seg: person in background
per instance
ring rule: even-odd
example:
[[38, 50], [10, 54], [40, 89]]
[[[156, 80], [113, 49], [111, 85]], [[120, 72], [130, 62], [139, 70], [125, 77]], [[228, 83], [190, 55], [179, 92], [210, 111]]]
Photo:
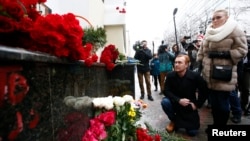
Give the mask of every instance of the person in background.
[[175, 57], [180, 53], [178, 46], [175, 44], [172, 46], [172, 51]]
[[160, 70], [159, 72], [160, 63], [158, 57], [159, 56], [155, 53], [153, 56], [153, 58], [150, 62], [150, 69], [151, 67], [150, 74], [151, 74], [153, 78], [153, 82], [155, 87], [155, 91], [158, 91], [158, 82], [160, 86]]
[[230, 118], [233, 123], [239, 123], [241, 122], [242, 112], [241, 104], [239, 94], [238, 94], [242, 89], [243, 72], [243, 58], [238, 62], [237, 67], [237, 80], [238, 82], [236, 86], [236, 89], [230, 93], [230, 98], [229, 96], [230, 104], [230, 108], [232, 113], [232, 117]]
[[186, 52], [188, 48], [188, 47], [190, 43], [191, 42], [186, 41], [191, 39], [191, 36], [185, 36], [181, 38], [180, 42], [182, 46], [182, 47]]
[[240, 95], [241, 102], [241, 107], [243, 111], [245, 116], [249, 116], [250, 114], [250, 103], [249, 99], [250, 93], [250, 36], [248, 36], [247, 39], [248, 52], [246, 57], [243, 60], [243, 74], [242, 79], [241, 96]]
[[173, 61], [175, 56], [168, 50], [168, 45], [166, 44], [162, 45], [161, 44], [158, 50], [158, 56], [160, 64], [160, 69], [159, 67], [160, 73], [160, 90], [161, 90], [159, 94], [163, 94], [164, 88], [164, 83], [167, 76], [167, 73], [173, 70]]
[[[198, 112], [198, 108], [202, 107], [202, 106], [206, 99], [208, 94], [208, 90], [206, 82], [200, 75], [199, 73], [190, 70], [189, 67], [190, 60], [188, 56], [184, 54], [180, 54], [176, 56], [174, 64], [174, 71], [168, 73], [168, 77], [166, 78], [165, 85], [164, 93], [165, 97], [162, 99], [161, 104], [163, 110], [169, 118], [170, 122], [166, 127], [167, 132], [172, 132], [180, 128], [185, 128], [188, 135], [193, 136], [197, 134], [200, 127], [200, 118]], [[197, 88], [200, 91], [197, 94]]]
[[[213, 12], [212, 19], [212, 23], [208, 27], [201, 47], [198, 52], [197, 61], [202, 61], [202, 70], [201, 72], [202, 76], [206, 81], [208, 85], [209, 91], [209, 97], [211, 102], [211, 106], [213, 119], [213, 125], [226, 125], [228, 121], [230, 114], [230, 103], [229, 99], [231, 92], [236, 89], [237, 81], [237, 65], [240, 60], [247, 54], [247, 50], [246, 37], [244, 33], [235, 21], [229, 17], [227, 10], [221, 9], [222, 10], [217, 10]], [[227, 65], [232, 67], [232, 76], [231, 80], [227, 81], [220, 80], [212, 78], [212, 65]]]
[[139, 49], [137, 49], [135, 54], [134, 58], [140, 61], [140, 64], [137, 65], [137, 73], [141, 95], [140, 99], [144, 99], [145, 94], [144, 85], [144, 79], [146, 83], [147, 95], [149, 100], [152, 101], [154, 100], [152, 96], [151, 90], [150, 73], [150, 69], [149, 62], [152, 58], [152, 54], [150, 49], [147, 46], [147, 42], [148, 41], [145, 40], [141, 41], [141, 45]]
[[195, 71], [199, 71], [199, 67], [200, 65], [198, 61], [196, 61], [198, 51], [201, 45], [202, 41], [201, 39], [197, 40], [199, 39], [195, 40], [191, 43], [188, 45], [187, 49], [188, 55], [190, 59], [190, 65], [189, 69]]
[[236, 89], [237, 90], [233, 90], [230, 94], [229, 98], [230, 104], [230, 108], [232, 112], [231, 122], [232, 121], [234, 123], [239, 123], [241, 122], [242, 112], [241, 106], [240, 103], [240, 98], [238, 96], [238, 90]]

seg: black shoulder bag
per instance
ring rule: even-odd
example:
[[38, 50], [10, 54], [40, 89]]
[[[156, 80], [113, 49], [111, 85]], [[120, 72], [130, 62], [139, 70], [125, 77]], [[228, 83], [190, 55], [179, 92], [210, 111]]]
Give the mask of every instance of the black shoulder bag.
[[[211, 77], [214, 79], [224, 81], [230, 81], [232, 77], [232, 66], [230, 65], [213, 65], [212, 68], [212, 72]], [[221, 55], [221, 54], [219, 51], [218, 58], [225, 58], [223, 57], [228, 58], [226, 57]], [[213, 58], [216, 58], [217, 56], [216, 57], [214, 56], [210, 57], [212, 58], [212, 64], [214, 64], [213, 62]]]
[[230, 81], [232, 77], [232, 66], [226, 65], [213, 65], [212, 72], [212, 78], [215, 79], [223, 81]]

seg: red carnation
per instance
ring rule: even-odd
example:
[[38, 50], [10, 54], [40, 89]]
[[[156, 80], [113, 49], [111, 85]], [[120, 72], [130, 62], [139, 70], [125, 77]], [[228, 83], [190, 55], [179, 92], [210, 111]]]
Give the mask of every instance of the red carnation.
[[111, 45], [106, 46], [102, 52], [101, 54], [100, 61], [100, 62], [105, 63], [107, 70], [111, 70], [109, 71], [113, 70], [114, 66], [115, 67], [114, 61], [115, 63], [115, 61], [118, 57], [119, 56], [119, 52], [114, 45], [110, 44]]
[[100, 116], [99, 114], [97, 118], [104, 123], [105, 126], [110, 126], [114, 124], [115, 123], [116, 113], [115, 111], [111, 110], [112, 111], [108, 111], [104, 113], [101, 113]]

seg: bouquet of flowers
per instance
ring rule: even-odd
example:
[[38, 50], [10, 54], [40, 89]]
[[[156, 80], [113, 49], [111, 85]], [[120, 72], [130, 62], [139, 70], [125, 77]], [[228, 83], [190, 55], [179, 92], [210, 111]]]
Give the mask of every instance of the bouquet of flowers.
[[136, 122], [140, 120], [141, 114], [141, 110], [148, 106], [141, 100], [135, 101], [132, 96], [128, 95], [124, 95], [123, 97], [117, 96], [114, 97], [110, 96], [106, 97], [94, 98], [92, 102], [94, 106], [97, 110], [94, 118], [90, 120], [90, 126], [83, 136], [81, 141], [160, 141], [160, 136], [156, 134], [157, 135], [149, 135], [147, 130], [143, 128]]
[[111, 45], [106, 46], [102, 52], [101, 54], [100, 61], [101, 62], [105, 64], [107, 69], [107, 70], [112, 71], [115, 66], [115, 62], [119, 55], [119, 51], [118, 50], [115, 46], [116, 45], [109, 44]]
[[49, 14], [43, 17], [36, 9], [36, 4], [46, 2], [46, 0], [0, 0], [0, 44], [6, 45], [8, 46], [24, 48], [28, 50], [44, 52], [61, 58], [67, 58], [71, 60], [85, 60], [87, 66], [90, 66], [92, 63], [97, 61], [98, 57], [91, 52], [93, 47], [92, 44], [82, 44], [82, 38], [84, 35], [84, 31], [80, 25], [74, 14], [68, 13], [63, 15], [55, 14]]
[[[78, 111], [68, 113], [64, 118], [65, 126], [59, 130], [57, 136], [58, 140], [71, 140], [71, 139], [83, 141], [162, 141], [168, 140], [171, 141], [185, 141], [184, 139], [177, 136], [171, 135], [165, 131], [160, 131], [153, 129], [146, 121], [144, 127], [138, 122], [142, 115], [142, 110], [148, 106], [144, 101], [140, 100], [134, 100], [132, 96], [128, 95], [121, 96], [123, 97], [118, 96], [112, 97], [113, 96], [93, 98], [86, 96], [80, 97], [68, 96], [64, 98], [64, 103], [68, 106], [73, 108]], [[87, 108], [92, 108], [94, 107], [95, 114], [93, 118], [89, 119], [89, 117], [81, 113], [82, 109]], [[85, 123], [90, 120], [90, 125]]]

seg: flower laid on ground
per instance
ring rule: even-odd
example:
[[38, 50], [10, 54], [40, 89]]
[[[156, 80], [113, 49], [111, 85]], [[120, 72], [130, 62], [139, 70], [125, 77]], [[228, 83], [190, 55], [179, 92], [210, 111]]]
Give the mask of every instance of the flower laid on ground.
[[80, 111], [85, 108], [91, 108], [92, 104], [92, 98], [91, 98], [87, 96], [77, 97], [71, 96], [67, 96], [65, 97], [63, 102], [69, 107], [71, 107], [79, 111]]
[[[160, 136], [156, 134], [155, 135], [151, 135], [138, 124], [137, 123], [140, 119], [142, 115], [141, 110], [147, 107], [147, 104], [141, 100], [135, 101], [132, 96], [128, 95], [124, 95], [123, 97], [117, 96], [111, 97], [113, 96], [94, 98], [92, 102], [95, 108], [97, 109], [94, 118], [90, 120], [90, 126], [83, 136], [81, 141], [139, 141], [160, 141]], [[144, 140], [147, 135], [148, 140]]]
[[142, 140], [145, 141], [153, 141], [151, 140], [150, 139], [151, 138], [146, 136], [151, 135], [155, 135], [155, 139], [156, 139], [155, 141], [159, 139], [160, 136], [160, 140], [163, 141], [187, 141], [187, 140], [180, 136], [176, 134], [170, 134], [167, 132], [163, 130], [163, 131], [156, 130], [152, 128], [152, 127], [149, 123], [145, 122], [146, 129], [140, 129], [139, 134], [144, 137], [145, 135], [145, 139], [146, 138], [149, 140]]
[[56, 140], [59, 141], [81, 141], [82, 135], [88, 128], [88, 124], [85, 124], [90, 120], [86, 113], [83, 113], [79, 111], [74, 111], [67, 113], [63, 118], [64, 126], [58, 128], [56, 132], [57, 132], [56, 136]]
[[143, 128], [137, 128], [136, 132], [137, 136], [137, 140], [140, 141], [161, 141], [161, 138], [159, 134], [155, 134], [155, 136], [154, 137], [150, 135], [149, 136], [149, 131], [147, 129]]
[[109, 44], [111, 45], [106, 46], [102, 52], [101, 54], [100, 61], [101, 62], [105, 64], [107, 69], [107, 70], [112, 71], [115, 66], [115, 62], [119, 55], [119, 51], [118, 50], [115, 46], [116, 45]]

